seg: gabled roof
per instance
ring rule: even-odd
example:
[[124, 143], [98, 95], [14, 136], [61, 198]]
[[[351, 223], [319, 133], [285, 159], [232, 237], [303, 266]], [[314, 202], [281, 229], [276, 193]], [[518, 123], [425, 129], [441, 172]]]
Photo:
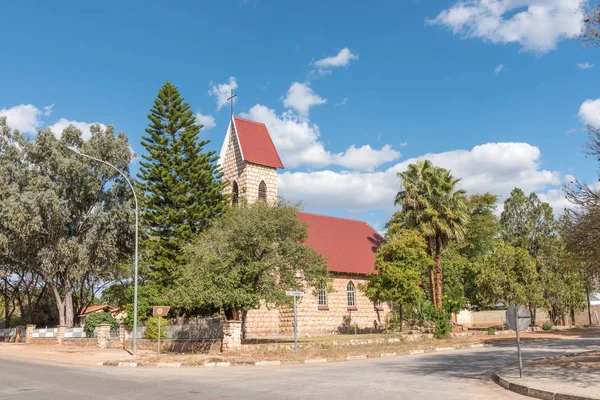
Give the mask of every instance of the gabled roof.
[[221, 152], [220, 157], [219, 164], [224, 160], [225, 154], [232, 130], [232, 123], [240, 148], [240, 152], [244, 161], [266, 166], [283, 169], [284, 167], [282, 163], [265, 124], [234, 116], [229, 126]]
[[102, 304], [100, 305], [94, 305], [86, 307], [82, 310], [80, 315], [84, 315], [91, 314], [91, 313], [103, 311], [104, 309], [108, 308], [109, 312], [114, 312], [120, 310], [119, 307], [114, 307], [107, 304]]
[[369, 225], [363, 221], [300, 212], [299, 220], [307, 225], [308, 237], [306, 244], [318, 252], [326, 259], [330, 272], [365, 274], [375, 273], [375, 253], [377, 249], [383, 242], [383, 237]]

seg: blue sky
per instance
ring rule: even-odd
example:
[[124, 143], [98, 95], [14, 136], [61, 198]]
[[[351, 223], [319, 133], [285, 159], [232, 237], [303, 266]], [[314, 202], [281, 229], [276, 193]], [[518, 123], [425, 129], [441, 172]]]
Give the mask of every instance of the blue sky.
[[302, 200], [309, 211], [365, 219], [379, 230], [393, 210], [393, 197], [399, 188], [395, 173], [423, 155], [463, 178], [463, 186], [473, 193], [493, 191], [504, 199], [514, 186], [538, 193], [559, 211], [566, 204], [559, 188], [573, 176], [591, 182], [596, 180], [596, 160], [586, 159], [581, 150], [585, 137], [585, 123], [600, 124], [600, 94], [596, 78], [600, 62], [600, 50], [582, 47], [581, 42], [568, 39], [581, 28], [581, 17], [576, 11], [579, 0], [522, 0], [516, 8], [511, 0], [471, 1], [406, 1], [350, 2], [342, 8], [335, 2], [311, 1], [296, 2], [237, 0], [232, 1], [128, 2], [9, 2], [3, 6], [0, 33], [4, 39], [0, 51], [0, 114], [8, 115], [10, 125], [33, 134], [41, 127], [52, 126], [58, 133], [68, 122], [112, 124], [129, 135], [134, 151], [141, 153], [140, 139], [147, 124], [146, 115], [162, 82], [173, 81], [206, 124], [202, 136], [211, 140], [210, 148], [219, 151], [229, 119], [229, 107], [219, 107], [219, 92], [234, 86], [238, 96], [235, 113], [266, 122], [287, 168], [280, 174], [280, 193], [291, 200]]

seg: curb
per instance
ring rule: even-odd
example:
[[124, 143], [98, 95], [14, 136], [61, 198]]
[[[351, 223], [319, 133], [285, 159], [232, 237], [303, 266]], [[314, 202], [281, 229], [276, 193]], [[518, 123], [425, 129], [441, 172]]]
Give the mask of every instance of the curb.
[[[493, 347], [493, 345], [485, 344], [472, 344], [464, 347], [443, 347], [424, 350], [411, 350], [407, 352], [398, 353], [394, 352], [388, 353], [381, 353], [377, 355], [364, 355], [348, 356], [343, 359], [331, 359], [321, 358], [301, 360], [246, 361], [230, 362], [210, 362], [202, 364], [197, 363], [159, 362], [155, 363], [133, 362], [100, 362], [96, 364], [97, 366], [128, 368], [177, 368], [190, 367], [201, 368], [236, 367], [259, 366], [284, 365], [305, 364], [317, 364], [370, 359], [387, 358], [433, 353], [452, 350], [458, 350], [476, 348]], [[553, 399], [554, 400], [573, 400], [569, 398]], [[584, 400], [590, 400], [586, 398], [580, 398]]]
[[583, 396], [566, 394], [537, 389], [513, 383], [499, 376], [496, 369], [492, 375], [492, 380], [497, 384], [503, 388], [522, 395], [534, 398], [546, 400], [596, 400], [594, 398]]

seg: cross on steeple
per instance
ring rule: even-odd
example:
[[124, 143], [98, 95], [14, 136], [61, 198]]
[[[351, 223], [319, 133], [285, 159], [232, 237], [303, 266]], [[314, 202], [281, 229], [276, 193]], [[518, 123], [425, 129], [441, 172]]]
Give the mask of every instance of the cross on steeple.
[[231, 116], [233, 119], [233, 102], [235, 97], [238, 95], [233, 93], [233, 89], [231, 89], [231, 96], [226, 100], [229, 101], [230, 101], [231, 112]]

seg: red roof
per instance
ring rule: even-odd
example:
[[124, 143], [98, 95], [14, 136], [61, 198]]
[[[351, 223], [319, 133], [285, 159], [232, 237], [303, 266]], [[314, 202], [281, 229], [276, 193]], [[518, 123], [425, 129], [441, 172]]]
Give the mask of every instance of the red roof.
[[265, 124], [249, 120], [234, 116], [234, 121], [237, 134], [244, 160], [256, 164], [278, 168], [284, 168]]
[[94, 305], [86, 307], [82, 310], [80, 315], [84, 315], [96, 312], [102, 311], [106, 308], [108, 308], [110, 312], [114, 312], [119, 310], [119, 307], [113, 307], [107, 304], [103, 304], [99, 305]]
[[299, 218], [301, 222], [307, 224], [308, 237], [306, 244], [313, 248], [325, 258], [331, 272], [362, 274], [376, 273], [375, 268], [375, 253], [377, 249], [383, 242], [383, 237], [369, 225], [363, 221], [327, 216], [301, 212]]

